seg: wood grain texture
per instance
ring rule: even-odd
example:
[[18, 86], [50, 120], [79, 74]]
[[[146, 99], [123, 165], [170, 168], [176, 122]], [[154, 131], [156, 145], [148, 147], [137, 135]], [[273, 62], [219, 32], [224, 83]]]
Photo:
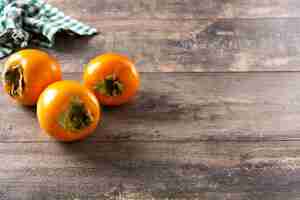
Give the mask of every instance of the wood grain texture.
[[98, 54], [111, 51], [125, 54], [135, 61], [140, 71], [149, 72], [153, 71], [214, 72], [241, 71], [299, 71], [299, 18], [299, 12], [300, 4], [298, 0], [289, 0], [285, 1], [277, 0], [256, 0], [244, 1], [228, 0], [224, 1], [214, 0], [188, 0], [184, 1], [170, 0], [107, 0], [103, 1], [93, 0], [87, 3], [81, 0], [64, 1], [60, 0], [50, 0], [48, 2], [62, 9], [69, 15], [86, 22], [98, 28], [101, 34], [89, 40], [85, 39], [78, 41], [71, 40], [66, 42], [63, 38], [57, 48], [53, 53], [62, 61], [64, 71], [69, 72], [82, 71], [82, 66], [87, 63], [89, 59]]
[[[142, 89], [134, 102], [115, 109], [109, 108], [103, 108], [103, 119], [96, 132], [88, 141], [117, 141], [121, 140], [130, 141], [258, 141], [300, 140], [300, 104], [300, 73], [211, 73], [207, 74], [197, 73], [142, 73]], [[1, 95], [0, 100], [0, 123], [0, 142], [52, 141], [39, 128], [35, 114], [32, 110], [13, 105], [7, 96]], [[80, 73], [65, 74], [66, 79], [80, 79]]]
[[300, 19], [276, 19], [254, 20], [168, 20], [153, 20], [149, 21], [141, 20], [131, 20], [127, 21], [111, 20], [104, 21], [100, 19], [91, 23], [101, 31], [99, 35], [89, 38], [74, 39], [69, 37], [59, 36], [54, 50], [48, 51], [60, 60], [64, 72], [82, 72], [84, 64], [88, 63], [89, 60], [95, 56], [107, 52], [115, 52], [127, 55], [135, 62], [139, 71], [146, 72], [225, 72], [272, 71], [300, 71]]
[[[139, 71], [157, 73], [142, 73], [142, 88], [134, 101], [118, 108], [103, 108], [103, 120], [94, 135], [79, 143], [66, 144], [57, 142], [46, 135], [39, 127], [36, 117], [35, 108], [27, 108], [16, 105], [6, 96], [0, 94], [0, 200], [47, 200], [225, 200], [300, 200], [300, 124], [300, 71], [300, 36], [300, 0], [294, 0], [120, 0], [46, 0], [71, 16], [98, 28], [100, 32], [96, 37], [75, 38], [59, 35], [54, 49], [47, 51], [60, 60], [65, 73], [65, 78], [79, 80], [83, 67], [90, 59], [98, 54], [111, 51], [128, 55], [136, 64]], [[182, 73], [164, 73], [160, 72], [186, 72]]]
[[108, 52], [114, 52], [124, 54], [130, 57], [136, 64], [139, 71], [144, 72], [227, 72], [270, 71], [300, 71], [300, 19], [228, 19], [178, 20], [145, 20], [141, 19], [131, 20], [103, 20], [99, 17], [96, 21], [85, 21], [98, 28], [100, 32], [97, 36], [80, 38], [67, 37], [62, 35], [57, 36], [57, 45], [51, 50], [47, 49], [48, 52], [58, 58], [62, 66], [63, 72], [79, 72], [83, 71], [83, 65], [88, 63], [90, 59], [100, 54]]
[[300, 16], [299, 12], [300, 4], [298, 0], [252, 0], [245, 1], [231, 0], [150, 0], [90, 0], [87, 2], [83, 0], [48, 0], [46, 1], [58, 7], [69, 15], [86, 20], [113, 19], [176, 19], [188, 19], [211, 18], [268, 18], [272, 17], [276, 18], [281, 17], [298, 17]]
[[207, 142], [167, 143], [120, 142], [114, 143], [83, 143], [70, 144], [52, 143], [22, 143], [0, 144], [0, 151], [1, 163], [0, 168], [0, 196], [2, 200], [19, 199], [29, 200], [52, 199], [80, 199], [84, 200], [93, 199], [132, 199], [136, 200], [145, 199], [163, 200], [168, 199], [180, 200], [187, 199], [203, 200], [210, 199], [219, 200], [224, 199], [255, 200], [262, 199], [267, 200], [282, 199], [293, 200], [299, 198], [300, 163], [297, 157], [300, 151], [299, 142], [245, 143], [228, 142], [222, 143]]
[[[297, 16], [300, 5], [299, 0], [289, 0], [285, 1], [277, 0], [258, 0], [244, 1], [228, 0], [224, 1], [214, 0], [188, 0], [184, 1], [170, 0], [165, 1], [151, 0], [140, 0], [136, 1], [126, 0], [108, 0], [102, 1], [92, 0], [87, 3], [81, 0], [64, 1], [60, 0], [52, 0], [48, 2], [60, 8], [68, 14], [99, 29], [100, 34], [94, 37], [77, 39], [66, 37], [58, 36], [57, 45], [54, 50], [47, 50], [58, 58], [62, 64], [64, 72], [79, 72], [83, 70], [83, 66], [93, 57], [102, 53], [111, 51], [128, 55], [136, 63], [139, 70], [145, 72], [163, 72], [167, 71], [186, 72], [194, 71], [198, 72], [273, 71], [300, 71], [299, 50], [300, 20]], [[191, 15], [189, 18], [184, 15]]]

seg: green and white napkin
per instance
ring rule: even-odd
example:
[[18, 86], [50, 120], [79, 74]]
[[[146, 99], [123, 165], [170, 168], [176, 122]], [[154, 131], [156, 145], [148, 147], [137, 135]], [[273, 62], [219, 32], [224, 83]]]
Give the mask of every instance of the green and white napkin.
[[63, 12], [41, 0], [0, 0], [0, 58], [2, 58], [21, 48], [25, 48], [32, 43], [46, 47], [52, 47], [55, 42], [55, 35], [59, 32], [65, 32], [69, 34], [82, 35], [93, 35], [97, 33], [96, 29], [91, 27], [68, 16], [65, 16]]

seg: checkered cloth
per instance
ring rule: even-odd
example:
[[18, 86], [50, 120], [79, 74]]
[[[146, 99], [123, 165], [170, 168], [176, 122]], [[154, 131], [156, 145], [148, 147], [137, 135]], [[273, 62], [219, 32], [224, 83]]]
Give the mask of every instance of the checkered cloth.
[[27, 47], [31, 42], [45, 47], [51, 47], [54, 45], [56, 32], [65, 32], [69, 34], [82, 35], [93, 35], [97, 33], [97, 30], [76, 20], [64, 15], [65, 14], [56, 8], [39, 0], [0, 0], [0, 58], [2, 58], [21, 48]]

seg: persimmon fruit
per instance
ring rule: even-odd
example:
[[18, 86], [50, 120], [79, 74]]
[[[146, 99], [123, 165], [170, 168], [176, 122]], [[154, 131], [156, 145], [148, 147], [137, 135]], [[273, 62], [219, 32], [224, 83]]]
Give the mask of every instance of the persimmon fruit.
[[138, 90], [140, 83], [139, 73], [137, 71], [134, 64], [126, 57], [121, 55], [110, 53], [108, 53], [97, 57], [91, 60], [86, 66], [84, 72], [83, 79], [84, 85], [94, 92], [96, 96], [101, 104], [111, 106], [115, 106], [123, 104], [128, 102], [134, 97]]
[[35, 105], [42, 91], [50, 84], [54, 82], [62, 80], [62, 75], [60, 66], [56, 59], [55, 59], [43, 51], [31, 49], [25, 49], [27, 50], [22, 50], [11, 55], [5, 63], [4, 69], [2, 73], [2, 79], [4, 91], [12, 98], [21, 104], [30, 106]]
[[55, 83], [54, 83], [45, 89], [39, 98], [37, 105], [37, 114], [39, 123], [42, 129], [51, 136], [52, 136], [58, 140], [68, 142], [80, 140], [92, 134], [96, 128], [101, 116], [100, 106], [96, 97], [90, 90], [78, 82], [74, 81], [60, 81]]

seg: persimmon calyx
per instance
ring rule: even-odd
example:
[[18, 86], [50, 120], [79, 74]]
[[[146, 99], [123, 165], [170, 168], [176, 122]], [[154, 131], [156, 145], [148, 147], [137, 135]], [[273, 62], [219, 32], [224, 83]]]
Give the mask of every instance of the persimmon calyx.
[[21, 65], [14, 65], [16, 66], [9, 67], [3, 72], [4, 74], [4, 76], [3, 76], [5, 84], [8, 86], [9, 90], [9, 95], [13, 97], [15, 97], [22, 96], [25, 88], [25, 83], [24, 78], [23, 69]]
[[96, 91], [103, 95], [110, 96], [118, 96], [122, 94], [124, 90], [124, 85], [120, 82], [116, 76], [116, 75], [112, 74], [114, 75], [110, 75], [106, 77], [105, 78], [105, 79], [101, 81], [96, 84], [95, 89]]
[[58, 121], [60, 126], [65, 129], [65, 130], [74, 132], [79, 131], [89, 126], [93, 121], [93, 117], [89, 110], [86, 108], [84, 104], [79, 97], [72, 97], [70, 101], [68, 109], [60, 114]]

